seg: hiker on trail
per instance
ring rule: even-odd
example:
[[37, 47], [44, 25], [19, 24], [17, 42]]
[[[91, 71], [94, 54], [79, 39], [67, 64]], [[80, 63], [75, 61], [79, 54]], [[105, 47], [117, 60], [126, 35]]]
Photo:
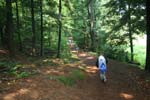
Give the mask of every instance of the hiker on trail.
[[79, 49], [79, 47], [77, 46], [75, 46], [75, 50], [78, 55]]
[[100, 72], [100, 79], [104, 82], [108, 81], [107, 80], [106, 78], [107, 64], [107, 59], [102, 55], [101, 55], [97, 58], [96, 65], [98, 68]]

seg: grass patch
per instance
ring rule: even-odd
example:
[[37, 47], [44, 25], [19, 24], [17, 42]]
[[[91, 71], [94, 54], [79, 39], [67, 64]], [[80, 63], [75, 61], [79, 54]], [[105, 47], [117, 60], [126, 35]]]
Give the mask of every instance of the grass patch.
[[146, 55], [145, 48], [147, 47], [140, 45], [135, 45], [134, 48], [135, 53], [134, 54], [134, 58], [136, 62], [139, 62], [141, 66], [139, 67], [143, 69], [145, 65], [145, 61]]
[[[146, 46], [144, 45], [135, 44], [134, 47], [134, 62], [135, 62], [140, 64], [139, 68], [144, 69], [146, 56]], [[127, 51], [129, 52], [128, 54], [129, 60], [130, 58], [130, 54], [131, 56], [130, 52], [130, 48], [128, 48]]]
[[97, 56], [97, 53], [95, 52], [88, 52], [89, 54], [93, 56]]
[[84, 73], [82, 71], [78, 69], [74, 70], [73, 70], [71, 74], [72, 77], [77, 80], [83, 80], [85, 77]]
[[59, 76], [58, 79], [59, 81], [68, 86], [71, 86], [75, 84], [75, 79], [71, 77], [67, 76]]
[[75, 69], [77, 70], [73, 70], [68, 76], [59, 76], [58, 79], [59, 81], [68, 86], [72, 86], [79, 80], [83, 80], [85, 77], [84, 73], [80, 70], [79, 69]]
[[75, 62], [80, 61], [77, 55], [72, 53], [71, 56], [67, 57], [64, 57], [63, 60], [64, 64], [74, 63]]
[[81, 61], [77, 58], [64, 58], [63, 60], [64, 64], [75, 63], [73, 62]]
[[55, 60], [57, 59], [47, 58], [40, 58], [42, 59], [37, 59], [37, 60], [33, 62], [36, 66], [56, 66], [54, 67], [59, 66], [60, 62], [56, 61]]

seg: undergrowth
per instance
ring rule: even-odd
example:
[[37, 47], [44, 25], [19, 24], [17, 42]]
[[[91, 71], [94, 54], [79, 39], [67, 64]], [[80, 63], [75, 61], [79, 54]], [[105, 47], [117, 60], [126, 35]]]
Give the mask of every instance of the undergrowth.
[[82, 80], [86, 77], [85, 76], [84, 73], [80, 70], [76, 70], [78, 69], [74, 70], [67, 76], [59, 76], [58, 79], [59, 81], [68, 86], [73, 86], [77, 81]]

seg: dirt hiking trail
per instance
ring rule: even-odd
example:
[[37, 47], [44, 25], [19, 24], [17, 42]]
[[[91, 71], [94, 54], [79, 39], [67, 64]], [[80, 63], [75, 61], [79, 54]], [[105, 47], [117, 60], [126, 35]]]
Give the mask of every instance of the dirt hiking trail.
[[[0, 82], [1, 86], [4, 86], [8, 88], [8, 89], [4, 91], [0, 91], [0, 100], [150, 100], [150, 88], [140, 86], [144, 83], [140, 83], [143, 79], [144, 72], [130, 65], [112, 60], [108, 59], [108, 67], [107, 78], [108, 80], [106, 84], [105, 84], [100, 80], [99, 73], [95, 65], [96, 59], [97, 58], [92, 56], [87, 53], [81, 53], [77, 55], [80, 57], [78, 61], [71, 62], [70, 64], [61, 64], [56, 67], [52, 66], [41, 66], [36, 68], [36, 71], [38, 71], [38, 74], [29, 77], [16, 80], [14, 80], [11, 82]], [[57, 80], [53, 76], [67, 75], [71, 72], [69, 71], [76, 69], [82, 69], [85, 75], [85, 79], [83, 80], [79, 80], [75, 85], [71, 86], [67, 86]], [[55, 61], [61, 63], [60, 59]]]

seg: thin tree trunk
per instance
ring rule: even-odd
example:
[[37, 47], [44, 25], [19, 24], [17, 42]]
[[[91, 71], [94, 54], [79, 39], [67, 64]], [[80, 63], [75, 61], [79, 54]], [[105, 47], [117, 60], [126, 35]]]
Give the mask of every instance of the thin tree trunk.
[[91, 32], [92, 36], [92, 49], [94, 52], [95, 48], [95, 30], [94, 32], [95, 25], [94, 18], [95, 14], [94, 9], [95, 0], [92, 0], [91, 5], [91, 22], [92, 34]]
[[35, 45], [36, 41], [35, 32], [35, 26], [34, 13], [34, 2], [35, 1], [31, 0], [31, 9], [32, 23], [32, 54], [34, 57], [36, 52]]
[[[87, 45], [87, 43], [86, 38], [87, 40], [86, 36], [86, 32], [84, 32], [84, 44], [83, 49], [86, 49]], [[83, 28], [83, 30], [84, 30], [84, 29]]]
[[41, 18], [41, 50], [40, 55], [43, 56], [43, 6], [42, 2], [43, 4], [42, 0], [40, 0], [40, 6]]
[[91, 39], [90, 37], [91, 41], [90, 43], [92, 44], [90, 45], [92, 48], [93, 43], [93, 39], [92, 36], [93, 38], [92, 33], [91, 20], [91, 10], [89, 4], [88, 7], [88, 15], [89, 25], [90, 33], [89, 31], [90, 35]]
[[146, 0], [146, 23], [147, 21], [146, 28], [147, 38], [147, 42], [146, 55], [146, 61], [145, 70], [150, 72], [150, 1], [148, 0]]
[[18, 4], [18, 0], [16, 0], [16, 11], [17, 23], [17, 31], [19, 43], [19, 50], [22, 51], [22, 43], [21, 36], [19, 30], [20, 30], [19, 21], [19, 15]]
[[133, 48], [133, 41], [132, 37], [131, 24], [131, 5], [129, 3], [129, 10], [128, 8], [129, 12], [129, 17], [128, 22], [129, 36], [130, 43], [131, 57], [131, 61], [132, 63], [134, 59]]
[[[0, 31], [1, 41], [1, 46], [4, 47], [5, 47], [5, 41], [4, 37], [5, 29], [6, 27], [4, 23], [1, 23], [0, 27]], [[2, 6], [2, 8], [5, 8], [6, 5], [3, 3]]]
[[6, 48], [9, 50], [11, 58], [14, 54], [13, 41], [13, 26], [12, 13], [12, 0], [6, 0], [6, 9], [7, 13], [6, 11], [7, 15], [6, 14], [7, 18], [6, 23], [5, 38], [5, 42], [6, 40], [5, 44], [6, 42]]
[[49, 30], [48, 37], [48, 42], [50, 48], [51, 45], [51, 35]]
[[58, 43], [58, 47], [57, 58], [60, 58], [60, 54], [61, 42], [61, 29], [62, 25], [61, 20], [61, 11], [62, 7], [61, 4], [61, 0], [59, 0], [59, 32]]
[[22, 15], [24, 18], [24, 14], [25, 12], [23, 4], [23, 0], [21, 0], [21, 7]]
[[1, 43], [2, 48], [4, 45], [4, 39], [3, 32], [3, 28], [0, 24], [0, 31]]

